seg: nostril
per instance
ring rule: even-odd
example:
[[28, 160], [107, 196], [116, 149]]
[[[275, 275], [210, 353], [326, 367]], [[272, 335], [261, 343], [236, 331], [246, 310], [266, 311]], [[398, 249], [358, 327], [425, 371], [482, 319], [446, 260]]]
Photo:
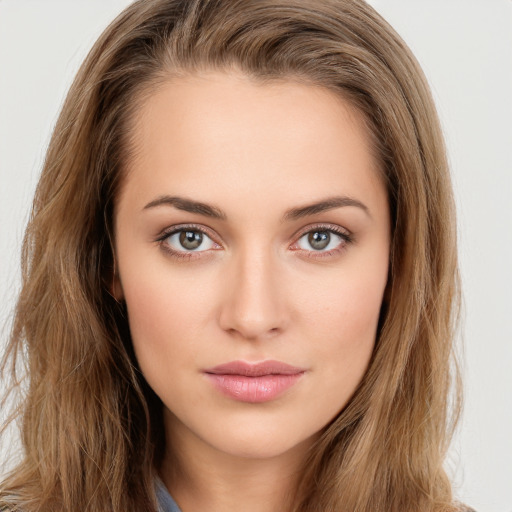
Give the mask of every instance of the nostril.
[[259, 339], [265, 339], [272, 338], [278, 335], [281, 331], [281, 327], [275, 327], [267, 329], [247, 328], [247, 326], [241, 326], [238, 328], [230, 328], [225, 331], [231, 336], [246, 340], [255, 341]]

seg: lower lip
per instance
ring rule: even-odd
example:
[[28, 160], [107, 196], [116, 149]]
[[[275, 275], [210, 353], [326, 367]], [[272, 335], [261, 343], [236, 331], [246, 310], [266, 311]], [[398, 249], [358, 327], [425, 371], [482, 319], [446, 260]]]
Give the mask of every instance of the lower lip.
[[303, 372], [290, 375], [279, 374], [266, 375], [254, 377], [226, 374], [206, 374], [215, 387], [222, 393], [235, 400], [243, 402], [254, 403], [260, 403], [270, 401], [276, 398], [294, 385], [302, 377]]

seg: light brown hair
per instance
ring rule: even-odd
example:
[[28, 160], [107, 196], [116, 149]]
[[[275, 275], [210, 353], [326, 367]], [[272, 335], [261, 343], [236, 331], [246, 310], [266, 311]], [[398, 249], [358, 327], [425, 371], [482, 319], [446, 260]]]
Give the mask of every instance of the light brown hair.
[[297, 512], [314, 511], [330, 512], [446, 512], [458, 510], [442, 465], [460, 402], [457, 367], [453, 365], [453, 334], [458, 302], [458, 283], [454, 210], [443, 139], [428, 85], [413, 55], [392, 28], [363, 0], [136, 0], [104, 31], [82, 66], [70, 90], [51, 139], [23, 246], [23, 283], [3, 370], [11, 369], [15, 385], [21, 378], [14, 369], [26, 360], [26, 385], [16, 412], [21, 420], [22, 460], [0, 486], [0, 507], [26, 511], [156, 511], [153, 476], [162, 448], [161, 405], [137, 370], [124, 309], [109, 293], [113, 272], [112, 215], [117, 193], [132, 152], [130, 125], [143, 99], [172, 75], [235, 68], [259, 80], [288, 79], [323, 86], [340, 94], [364, 114], [387, 185], [393, 226], [389, 278], [373, 357], [358, 390], [338, 417], [328, 426], [310, 454], [292, 509]]

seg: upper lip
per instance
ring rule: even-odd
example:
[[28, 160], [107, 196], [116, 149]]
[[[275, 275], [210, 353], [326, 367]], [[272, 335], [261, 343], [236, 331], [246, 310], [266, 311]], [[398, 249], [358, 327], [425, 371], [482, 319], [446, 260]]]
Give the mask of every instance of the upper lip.
[[253, 377], [257, 377], [269, 375], [293, 375], [303, 373], [305, 370], [301, 368], [290, 365], [283, 362], [271, 360], [268, 360], [257, 363], [251, 363], [243, 361], [234, 361], [218, 365], [214, 367], [206, 369], [204, 373], [223, 375], [236, 375]]

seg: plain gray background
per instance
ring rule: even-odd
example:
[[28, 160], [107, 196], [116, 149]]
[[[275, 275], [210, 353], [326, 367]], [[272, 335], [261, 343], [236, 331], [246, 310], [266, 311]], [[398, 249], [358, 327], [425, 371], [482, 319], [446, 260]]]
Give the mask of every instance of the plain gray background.
[[[480, 512], [512, 512], [512, 212], [512, 0], [371, 0], [371, 4], [394, 26], [414, 51], [429, 78], [443, 123], [452, 167], [459, 217], [460, 258], [465, 302], [461, 337], [465, 347], [463, 355], [466, 396], [465, 412], [450, 454], [448, 466], [453, 476], [457, 495]], [[49, 138], [64, 96], [81, 61], [101, 31], [129, 1], [123, 0], [0, 0], [0, 323], [8, 321], [19, 284], [18, 262], [20, 246], [33, 192]], [[5, 330], [0, 342], [5, 342]]]

